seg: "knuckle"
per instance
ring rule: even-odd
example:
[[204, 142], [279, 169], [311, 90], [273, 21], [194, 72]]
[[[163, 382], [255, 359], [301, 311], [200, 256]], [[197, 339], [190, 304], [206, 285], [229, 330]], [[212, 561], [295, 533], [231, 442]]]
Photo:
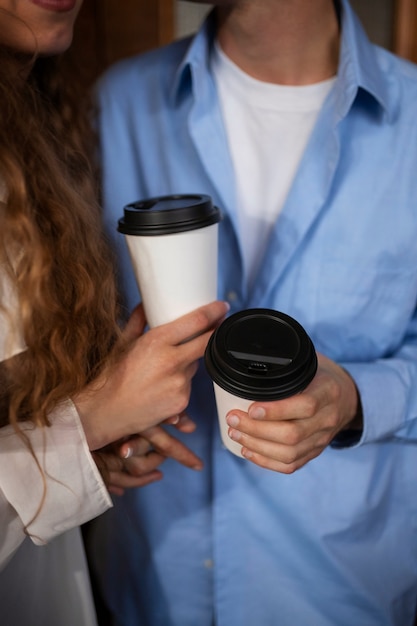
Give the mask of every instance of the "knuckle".
[[181, 413], [187, 408], [189, 400], [189, 386], [184, 384], [177, 387], [174, 393], [173, 402], [172, 400], [171, 407], [172, 411], [175, 415]]
[[168, 456], [172, 456], [175, 452], [178, 447], [178, 441], [173, 438], [170, 437], [164, 441], [163, 450], [164, 455]]
[[297, 464], [294, 462], [286, 464], [285, 464], [283, 468], [282, 473], [289, 475], [293, 474], [298, 468]]
[[311, 395], [306, 395], [303, 399], [303, 416], [306, 418], [310, 418], [314, 416], [317, 411], [318, 407], [318, 403], [316, 399], [316, 398]]
[[[161, 339], [158, 333], [154, 332], [152, 332], [152, 329], [142, 337], [143, 341], [146, 342], [147, 346], [150, 350], [158, 350], [158, 347], [161, 342]], [[138, 347], [137, 349], [141, 349], [141, 347], [137, 343]]]
[[199, 329], [203, 330], [209, 327], [211, 323], [211, 319], [208, 310], [205, 308], [201, 308], [203, 309], [198, 309], [195, 314], [196, 320], [196, 324]]
[[290, 467], [295, 463], [298, 457], [298, 456], [295, 450], [294, 449], [290, 449], [285, 455], [285, 463]]
[[136, 457], [137, 458], [131, 460], [130, 464], [126, 464], [126, 468], [127, 468], [130, 475], [135, 477], [139, 477], [144, 473], [146, 469], [143, 459]]
[[329, 395], [333, 402], [337, 402], [340, 400], [341, 394], [341, 388], [336, 380], [332, 379], [328, 382], [328, 391]]
[[286, 428], [283, 437], [284, 443], [288, 446], [294, 446], [300, 443], [302, 436], [302, 429], [299, 423], [289, 423]]
[[336, 429], [339, 425], [339, 418], [336, 412], [334, 411], [330, 411], [328, 417], [328, 424], [331, 429]]
[[325, 449], [331, 442], [333, 438], [334, 434], [334, 430], [323, 433], [318, 439], [317, 442], [317, 446], [320, 451]]
[[188, 382], [187, 378], [182, 370], [178, 369], [174, 369], [171, 373], [167, 381], [167, 389], [171, 396], [177, 397], [181, 395], [186, 387]]

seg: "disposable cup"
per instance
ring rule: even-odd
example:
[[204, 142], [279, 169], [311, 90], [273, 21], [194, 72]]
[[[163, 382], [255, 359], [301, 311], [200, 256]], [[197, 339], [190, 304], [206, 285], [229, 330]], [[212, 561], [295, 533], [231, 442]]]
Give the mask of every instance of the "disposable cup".
[[149, 326], [154, 327], [171, 321], [201, 306], [217, 299], [218, 239], [218, 224], [222, 217], [219, 209], [214, 206], [210, 197], [202, 194], [187, 194], [154, 197], [129, 204], [124, 208], [124, 214], [118, 223], [118, 231], [125, 235], [130, 256]]
[[289, 397], [304, 390], [314, 377], [317, 369], [317, 356], [313, 343], [303, 327], [293, 318], [286, 314], [270, 309], [259, 308], [242, 311], [234, 314], [224, 320], [211, 336], [205, 352], [205, 365], [213, 383], [222, 441], [228, 450], [241, 457], [241, 444], [229, 439], [226, 418], [227, 413], [235, 408], [246, 411], [254, 401], [274, 401]]

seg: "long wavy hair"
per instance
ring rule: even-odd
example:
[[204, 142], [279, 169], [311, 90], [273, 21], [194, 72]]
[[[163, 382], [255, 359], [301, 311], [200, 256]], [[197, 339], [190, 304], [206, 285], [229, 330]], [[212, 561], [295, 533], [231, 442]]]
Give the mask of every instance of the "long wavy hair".
[[[112, 256], [103, 235], [98, 200], [97, 176], [93, 166], [94, 138], [90, 123], [91, 112], [64, 65], [64, 57], [28, 59], [6, 48], [0, 48], [0, 181], [5, 193], [0, 209], [0, 273], [12, 286], [17, 299], [17, 315], [10, 320], [17, 335], [22, 335], [27, 350], [3, 362], [0, 380], [0, 424], [11, 423], [19, 431], [19, 421], [30, 420], [40, 426], [48, 425], [48, 413], [61, 401], [78, 392], [102, 370], [104, 362], [112, 352], [119, 334], [117, 300]], [[0, 306], [4, 315], [8, 315], [5, 282], [0, 280]]]

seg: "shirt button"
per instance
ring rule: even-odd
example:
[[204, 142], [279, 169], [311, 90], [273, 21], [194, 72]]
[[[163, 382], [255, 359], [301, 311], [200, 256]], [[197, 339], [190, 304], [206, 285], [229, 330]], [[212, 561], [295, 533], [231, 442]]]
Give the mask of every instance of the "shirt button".
[[232, 290], [227, 293], [226, 300], [229, 302], [234, 302], [238, 299], [238, 295], [236, 291], [235, 291]]
[[212, 569], [213, 567], [213, 560], [211, 559], [205, 559], [204, 562], [204, 567], [207, 569]]

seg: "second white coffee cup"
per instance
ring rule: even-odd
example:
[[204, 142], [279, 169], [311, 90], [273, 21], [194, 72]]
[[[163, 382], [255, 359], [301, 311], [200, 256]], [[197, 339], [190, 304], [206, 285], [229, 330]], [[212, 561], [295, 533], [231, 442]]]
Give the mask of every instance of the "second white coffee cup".
[[314, 377], [317, 369], [317, 355], [312, 341], [302, 326], [293, 318], [283, 313], [271, 309], [257, 308], [241, 311], [230, 316], [221, 323], [210, 337], [205, 353], [205, 365], [213, 383], [222, 442], [228, 450], [241, 457], [242, 445], [232, 440], [228, 435], [229, 427], [226, 420], [227, 413], [235, 409], [246, 411], [254, 401], [268, 402], [283, 399], [302, 392]]

